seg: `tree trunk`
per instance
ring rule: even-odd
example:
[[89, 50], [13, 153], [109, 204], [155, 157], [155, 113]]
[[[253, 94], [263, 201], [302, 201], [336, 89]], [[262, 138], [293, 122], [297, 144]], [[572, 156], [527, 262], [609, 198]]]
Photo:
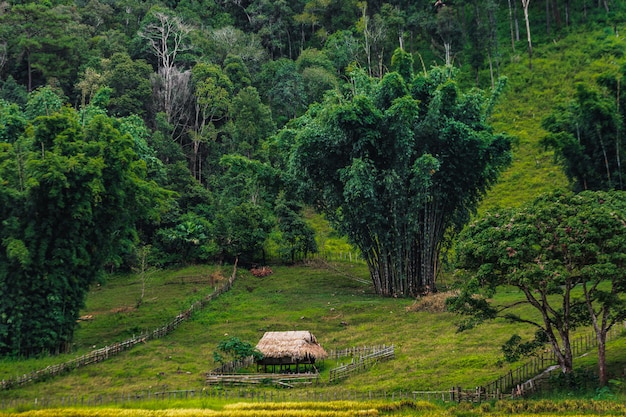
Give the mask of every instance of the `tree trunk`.
[[494, 77], [492, 57], [495, 61], [496, 73], [499, 78], [499, 46], [497, 26], [496, 18], [494, 10], [490, 8], [488, 11], [488, 17], [491, 36], [490, 37], [491, 39], [488, 50], [488, 56], [490, 68], [491, 82], [491, 88], [493, 89], [495, 86], [495, 81]]
[[598, 345], [598, 364], [599, 382], [600, 386], [605, 386], [608, 382], [608, 376], [606, 362], [606, 340], [608, 331], [611, 327], [608, 316], [608, 312], [603, 306], [599, 311], [595, 311], [593, 306], [594, 300], [593, 293], [594, 289], [589, 289], [586, 283], [583, 283], [583, 291], [587, 307], [596, 336], [596, 338]]
[[515, 35], [514, 30], [513, 11], [511, 1], [512, 0], [508, 0], [509, 18], [509, 22], [511, 39], [512, 49], [513, 53], [515, 53]]
[[437, 260], [439, 253], [436, 248], [429, 249], [421, 242], [414, 241], [413, 243], [408, 243], [405, 250], [397, 248], [388, 251], [384, 248], [366, 251], [360, 248], [367, 263], [375, 292], [379, 295], [387, 297], [414, 297], [436, 291], [435, 284], [435, 277], [438, 266]]
[[563, 373], [567, 374], [572, 372], [574, 368], [573, 367], [573, 356], [569, 339], [569, 336], [564, 344], [563, 361], [561, 368], [562, 366], [562, 369]]
[[550, 33], [550, 0], [546, 0], [545, 6], [546, 8], [545, 14], [546, 16], [546, 33], [549, 37]]
[[27, 63], [28, 83], [27, 90], [29, 93], [32, 92], [32, 72], [31, 57], [30, 52], [28, 49], [26, 52]]
[[609, 13], [610, 10], [607, 0], [602, 0], [602, 5], [603, 5], [606, 12]]
[[612, 188], [612, 183], [611, 172], [610, 168], [607, 154], [601, 133], [599, 132], [598, 131], [599, 140], [601, 147], [604, 159], [604, 162], [606, 173], [609, 188]]
[[557, 0], [551, 0], [552, 10], [552, 12], [557, 29], [561, 29], [562, 23], [558, 6], [558, 4]]
[[606, 331], [597, 333], [598, 349], [598, 366], [599, 384], [602, 388], [608, 384], [608, 377], [606, 361]]
[[527, 34], [528, 49], [529, 59], [529, 67], [532, 71], [532, 45], [530, 27], [528, 11], [530, 0], [521, 0], [523, 5], [525, 21]]
[[573, 356], [571, 350], [571, 346], [569, 340], [569, 336], [564, 337], [561, 333], [561, 340], [562, 346], [559, 346], [558, 340], [557, 340], [553, 333], [551, 336], [549, 332], [549, 339], [550, 339], [553, 351], [563, 374], [570, 374], [573, 370]]
[[515, 40], [518, 41], [520, 40], [519, 21], [518, 22], [517, 7], [517, 1], [514, 1], [514, 7], [513, 11], [514, 15], [515, 33]]
[[[622, 175], [621, 159], [620, 152], [620, 130], [617, 128], [615, 145], [616, 151], [616, 157], [617, 169], [619, 181], [619, 190], [624, 190]], [[621, 79], [617, 78], [617, 93], [616, 100], [617, 110], [617, 114], [620, 114], [621, 108], [620, 110]]]
[[364, 44], [363, 48], [366, 55], [368, 71], [368, 75], [372, 78], [372, 66], [370, 38], [369, 19], [366, 13], [367, 4], [364, 4], [362, 10], [363, 28]]
[[488, 58], [490, 73], [491, 84], [491, 88], [494, 89], [495, 87], [495, 81], [493, 67], [492, 61], [491, 54], [488, 54]]
[[[559, 364], [563, 373], [566, 374], [573, 372], [573, 358], [570, 341], [570, 328], [568, 320], [569, 315], [567, 307], [569, 304], [570, 290], [567, 284], [566, 287], [563, 303], [564, 308], [563, 313], [563, 318], [551, 317], [555, 310], [549, 305], [547, 293], [544, 291], [539, 291], [539, 298], [535, 297], [534, 289], [524, 286], [518, 286], [523, 292], [528, 302], [536, 309], [541, 312], [543, 324], [543, 330]], [[555, 331], [558, 332], [558, 338]]]
[[446, 66], [451, 66], [451, 44], [450, 42], [446, 42], [444, 41], [445, 56], [445, 60]]

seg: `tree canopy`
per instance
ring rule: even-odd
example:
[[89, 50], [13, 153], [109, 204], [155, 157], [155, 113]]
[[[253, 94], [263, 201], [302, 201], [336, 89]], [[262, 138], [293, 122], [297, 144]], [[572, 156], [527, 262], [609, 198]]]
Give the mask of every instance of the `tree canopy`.
[[497, 178], [499, 171], [508, 164], [510, 143], [506, 136], [493, 133], [486, 120], [491, 101], [497, 98], [499, 89], [490, 97], [480, 91], [462, 92], [454, 80], [454, 75], [450, 68], [437, 68], [424, 75], [413, 76], [409, 70], [404, 76], [397, 72], [388, 73], [380, 80], [370, 78], [358, 71], [353, 72], [350, 87], [343, 95], [331, 97], [321, 105], [313, 107], [293, 126], [297, 131], [291, 162], [291, 172], [301, 185], [308, 201], [325, 213], [328, 218], [358, 246], [367, 262], [376, 292], [388, 296], [413, 296], [435, 290], [435, 281], [439, 271], [440, 253], [446, 243], [446, 233], [458, 230], [469, 218], [484, 193]]

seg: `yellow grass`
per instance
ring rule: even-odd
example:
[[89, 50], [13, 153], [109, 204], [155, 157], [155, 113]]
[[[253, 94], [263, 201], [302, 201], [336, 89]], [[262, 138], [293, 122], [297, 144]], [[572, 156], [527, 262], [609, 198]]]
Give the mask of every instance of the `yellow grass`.
[[58, 409], [34, 410], [17, 413], [11, 413], [7, 416], [24, 417], [205, 417], [324, 417], [353, 417], [357, 416], [364, 417], [379, 416], [378, 410], [361, 408], [344, 410], [331, 410], [306, 408], [266, 409], [259, 408], [247, 409], [227, 409], [219, 411], [204, 409], [178, 409], [156, 410], [137, 410], [110, 408], [60, 408]]
[[572, 417], [614, 415], [626, 415], [626, 405], [618, 402], [581, 400], [551, 401], [542, 400], [540, 401], [503, 401], [479, 404], [463, 403], [448, 408], [424, 401], [411, 401], [389, 402], [378, 401], [358, 402], [354, 401], [239, 403], [225, 405], [222, 409], [216, 410], [199, 407], [179, 409], [173, 408], [152, 410], [144, 409], [96, 408], [62, 408], [24, 411], [4, 414], [0, 416], [32, 417], [188, 417], [307, 417], [346, 417], [395, 416], [446, 417], [465, 415], [491, 417], [503, 417], [513, 415], [528, 417], [555, 417], [565, 415]]

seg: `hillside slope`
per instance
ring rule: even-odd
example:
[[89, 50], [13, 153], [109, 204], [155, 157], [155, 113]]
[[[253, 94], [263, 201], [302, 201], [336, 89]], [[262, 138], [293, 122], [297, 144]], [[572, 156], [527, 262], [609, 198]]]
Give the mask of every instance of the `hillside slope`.
[[492, 124], [497, 131], [504, 131], [515, 137], [517, 142], [513, 150], [513, 164], [503, 175], [500, 181], [487, 195], [480, 210], [484, 211], [498, 206], [514, 207], [532, 199], [541, 193], [568, 186], [568, 182], [561, 170], [555, 163], [553, 153], [542, 148], [538, 143], [547, 132], [541, 128], [541, 120], [547, 116], [558, 103], [565, 103], [573, 97], [575, 84], [579, 82], [594, 84], [597, 77], [603, 73], [617, 73], [624, 62], [623, 55], [626, 48], [626, 39], [609, 27], [588, 32], [580, 31], [536, 48], [532, 71], [528, 66], [526, 57], [522, 54], [509, 57], [510, 62], [503, 67], [502, 74], [508, 78], [508, 86], [492, 117]]
[[[232, 290], [215, 300], [172, 333], [164, 338], [147, 342], [106, 361], [74, 370], [66, 375], [8, 391], [0, 391], [0, 400], [94, 396], [116, 397], [129, 394], [183, 390], [220, 390], [204, 384], [204, 374], [217, 366], [213, 359], [213, 353], [221, 341], [233, 337], [256, 344], [265, 331], [310, 330], [327, 350], [362, 346], [395, 345], [395, 359], [378, 364], [366, 372], [356, 374], [337, 384], [328, 384], [329, 370], [339, 363], [331, 359], [317, 364], [321, 372], [320, 384], [306, 388], [323, 392], [344, 391], [359, 393], [440, 390], [456, 386], [471, 388], [489, 383], [520, 365], [501, 364], [500, 346], [515, 332], [530, 335], [533, 330], [501, 322], [493, 322], [467, 332], [457, 333], [453, 314], [441, 312], [442, 301], [420, 304], [408, 299], [383, 299], [374, 295], [364, 280], [368, 274], [362, 264], [339, 263], [331, 265], [316, 264], [294, 267], [275, 267], [272, 275], [260, 279], [241, 269]], [[210, 285], [191, 285], [179, 279], [178, 283], [150, 284], [150, 293], [155, 297], [133, 312], [120, 309], [109, 318], [109, 322], [139, 323], [156, 308], [176, 303], [184, 308], [194, 297], [181, 295], [196, 287], [198, 295], [211, 291]], [[112, 310], [125, 305], [125, 300], [112, 297], [125, 282], [129, 288], [137, 283], [137, 276], [118, 277], [110, 288], [106, 285], [91, 295], [94, 307], [107, 300]], [[69, 356], [19, 362], [0, 362], [0, 379], [41, 368], [53, 360], [67, 360]], [[79, 337], [90, 342], [110, 336], [97, 327], [83, 328]], [[609, 361], [615, 361], [612, 369], [623, 369], [623, 349], [610, 349]], [[498, 297], [505, 299], [520, 297], [520, 293], [503, 291]], [[585, 363], [593, 366], [593, 353]], [[188, 269], [177, 277], [188, 276]], [[171, 277], [177, 278], [176, 271], [171, 271]]]
[[[240, 271], [233, 289], [220, 297], [167, 337], [149, 342], [101, 363], [77, 369], [67, 375], [9, 391], [0, 391], [0, 398], [26, 398], [71, 395], [107, 395], [119, 393], [187, 389], [201, 389], [204, 385], [203, 374], [217, 367], [211, 356], [220, 341], [230, 337], [236, 337], [255, 344], [265, 331], [310, 330], [327, 350], [357, 346], [396, 345], [396, 359], [379, 365], [369, 372], [355, 376], [338, 386], [327, 386], [328, 370], [336, 364], [332, 360], [319, 364], [323, 376], [321, 389], [347, 389], [360, 391], [449, 389], [452, 385], [471, 387], [489, 382], [508, 370], [499, 366], [499, 347], [513, 330], [510, 325], [495, 323], [474, 331], [457, 334], [452, 314], [412, 310], [413, 300], [381, 299], [371, 292], [365, 267], [359, 264], [341, 263], [330, 269], [323, 265], [274, 268], [274, 274], [264, 278], [256, 278], [246, 271]], [[143, 315], [167, 303], [168, 292], [182, 306], [192, 298], [181, 296], [189, 284], [150, 285], [150, 292], [155, 298], [133, 311], [123, 310], [126, 301], [112, 297], [125, 280], [119, 276], [116, 285], [102, 287], [91, 295], [94, 306], [107, 299], [112, 312], [116, 311], [107, 322], [140, 323]], [[30, 360], [13, 367], [10, 362], [0, 363], [0, 378], [12, 377], [17, 371], [25, 373], [42, 366], [42, 360]], [[98, 336], [109, 340], [109, 334], [97, 326], [95, 318], [93, 325], [84, 327], [79, 334], [80, 338], [102, 348], [103, 343], [94, 342]], [[136, 276], [128, 276], [125, 281], [130, 285], [136, 282]], [[198, 293], [210, 292], [210, 287], [198, 286]], [[94, 313], [88, 308], [86, 314]]]

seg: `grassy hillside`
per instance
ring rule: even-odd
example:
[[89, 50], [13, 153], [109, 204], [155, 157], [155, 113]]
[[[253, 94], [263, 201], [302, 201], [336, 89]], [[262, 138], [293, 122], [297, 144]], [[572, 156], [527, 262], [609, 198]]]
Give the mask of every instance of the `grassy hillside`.
[[[359, 375], [342, 384], [342, 388], [361, 390], [446, 389], [454, 385], [473, 386], [490, 381], [507, 370], [497, 365], [499, 345], [509, 336], [512, 327], [497, 323], [472, 332], [457, 334], [450, 313], [411, 312], [412, 300], [381, 299], [370, 292], [370, 286], [353, 278], [367, 278], [364, 266], [345, 263], [331, 269], [316, 266], [278, 267], [270, 277], [256, 278], [245, 271], [241, 272], [233, 289], [166, 338], [141, 345], [115, 359], [74, 371], [66, 376], [7, 392], [0, 392], [1, 397], [23, 396], [27, 397], [64, 395], [69, 392], [89, 394], [199, 388], [204, 385], [202, 374], [216, 366], [212, 359], [212, 353], [220, 341], [232, 335], [255, 344], [266, 330], [311, 330], [327, 349], [366, 345], [395, 344], [397, 348], [397, 360], [380, 365], [366, 374]], [[84, 315], [93, 315], [93, 321], [82, 324], [77, 336], [78, 350], [122, 340], [134, 331], [150, 328], [155, 310], [167, 311], [171, 306], [188, 304], [195, 298], [190, 295], [180, 295], [198, 286], [198, 295], [210, 291], [209, 287], [184, 284], [151, 283], [148, 287], [153, 299], [133, 311], [126, 309], [129, 299], [118, 291], [123, 286], [129, 295], [138, 284], [136, 276], [119, 277], [93, 291]], [[36, 369], [50, 359], [15, 362], [6, 361], [0, 364], [0, 379]], [[320, 365], [325, 375], [334, 364], [325, 363]], [[180, 273], [170, 273], [169, 281], [176, 281]]]
[[[0, 400], [74, 396], [118, 396], [122, 394], [194, 389], [217, 389], [204, 386], [203, 374], [216, 366], [211, 357], [219, 342], [232, 335], [255, 344], [266, 330], [311, 330], [326, 349], [387, 344], [396, 345], [396, 359], [380, 363], [367, 372], [355, 375], [336, 385], [328, 385], [328, 372], [338, 363], [328, 360], [320, 364], [321, 382], [315, 389], [321, 392], [340, 390], [363, 393], [387, 391], [446, 390], [454, 386], [473, 387], [490, 382], [508, 371], [509, 365], [501, 366], [500, 345], [515, 331], [530, 332], [502, 322], [495, 322], [465, 333], [456, 333], [455, 319], [450, 313], [436, 312], [412, 300], [382, 299], [371, 293], [370, 286], [362, 282], [367, 273], [362, 265], [339, 262], [330, 268], [322, 265], [275, 268], [274, 274], [264, 278], [256, 278], [246, 271], [241, 271], [233, 289], [213, 302], [167, 337], [140, 345], [108, 361], [74, 370], [66, 375], [8, 391], [0, 391]], [[211, 291], [210, 285], [185, 283], [181, 278], [206, 273], [206, 269], [163, 272], [165, 279], [152, 281], [146, 286], [151, 298], [138, 308], [128, 309], [128, 301], [133, 299], [140, 283], [136, 275], [120, 276], [92, 291], [84, 314], [93, 316], [93, 320], [82, 324], [76, 339], [79, 351], [122, 340], [134, 331], [156, 327], [155, 311], [161, 311], [165, 317], [169, 309], [185, 308], [195, 299]], [[0, 362], [0, 378], [6, 378], [64, 360], [72, 355], [62, 357]], [[623, 370], [626, 360], [612, 349], [613, 370]], [[505, 298], [520, 296], [514, 291], [500, 295]]]
[[580, 31], [537, 47], [533, 61], [533, 70], [529, 69], [526, 56], [522, 53], [509, 57], [500, 74], [508, 78], [508, 86], [492, 117], [492, 123], [496, 131], [507, 132], [517, 139], [513, 151], [513, 164], [504, 174], [501, 180], [488, 194], [480, 209], [487, 210], [496, 206], [513, 207], [535, 198], [540, 193], [567, 186], [567, 179], [555, 164], [552, 152], [548, 152], [539, 145], [539, 141], [547, 133], [541, 127], [541, 120], [550, 113], [557, 103], [565, 103], [573, 97], [575, 84], [579, 82], [594, 83], [597, 76], [605, 72], [616, 73], [624, 62], [623, 58], [626, 42], [624, 36], [616, 35], [611, 27], [588, 32]]

